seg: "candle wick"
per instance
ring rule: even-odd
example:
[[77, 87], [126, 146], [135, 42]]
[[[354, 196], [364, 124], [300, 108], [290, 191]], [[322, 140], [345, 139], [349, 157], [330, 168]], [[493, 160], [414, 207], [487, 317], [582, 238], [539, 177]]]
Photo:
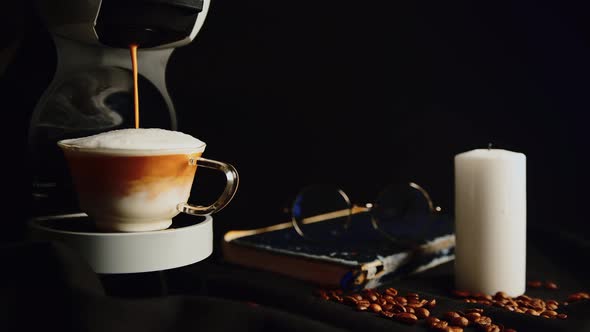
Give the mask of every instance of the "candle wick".
[[488, 143], [488, 150], [491, 150], [492, 148], [492, 143]]

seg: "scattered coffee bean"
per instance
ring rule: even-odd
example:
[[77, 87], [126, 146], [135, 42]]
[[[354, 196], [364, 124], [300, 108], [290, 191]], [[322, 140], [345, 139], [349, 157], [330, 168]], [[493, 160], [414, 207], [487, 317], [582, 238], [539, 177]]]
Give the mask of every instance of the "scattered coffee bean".
[[453, 318], [461, 317], [461, 315], [459, 313], [450, 311], [452, 312], [445, 312], [443, 315], [443, 319], [444, 319], [450, 322]]
[[358, 301], [355, 297], [351, 296], [344, 296], [344, 303], [350, 305], [357, 305]]
[[466, 297], [470, 296], [470, 293], [466, 291], [457, 290], [453, 290], [452, 292], [455, 296], [460, 297]]
[[501, 332], [501, 330], [499, 326], [495, 324], [488, 324], [484, 329], [485, 332]]
[[432, 329], [435, 331], [445, 332], [449, 332], [452, 331], [448, 325], [448, 322], [444, 321], [439, 321], [431, 326], [431, 330]]
[[418, 319], [414, 314], [406, 312], [407, 313], [399, 313], [394, 315], [394, 319], [400, 322], [407, 324], [414, 324], [416, 323]]
[[[473, 325], [484, 331], [497, 331], [514, 332], [514, 329], [505, 329], [502, 324], [494, 323], [490, 317], [483, 316], [484, 310], [480, 308], [469, 308], [462, 312], [453, 311], [445, 312], [442, 318], [431, 316], [431, 309], [435, 307], [437, 303], [436, 299], [421, 299], [419, 293], [409, 292], [400, 297], [398, 290], [390, 287], [382, 291], [374, 289], [364, 289], [359, 293], [345, 294], [340, 290], [320, 290], [314, 293], [323, 299], [346, 304], [360, 311], [371, 312], [385, 318], [389, 318], [405, 324], [414, 324], [419, 320], [425, 320], [426, 326], [435, 331], [454, 332], [462, 332], [464, 328]], [[492, 296], [487, 294], [479, 293], [471, 293], [457, 290], [452, 293], [468, 302], [489, 305], [505, 308], [511, 311], [549, 318], [567, 319], [567, 315], [557, 311], [560, 304], [554, 300], [545, 301], [525, 295], [513, 299], [503, 292], [498, 292]], [[573, 302], [590, 297], [587, 293], [579, 292], [570, 295], [569, 301]]]
[[395, 306], [394, 304], [392, 310], [396, 313], [407, 312], [406, 307], [403, 306], [399, 304], [395, 304]]
[[415, 314], [418, 318], [419, 319], [424, 319], [430, 316], [430, 312], [428, 309], [424, 308], [416, 308], [415, 310]]
[[379, 313], [380, 315], [385, 317], [388, 318], [392, 318], [394, 315], [394, 313], [390, 311], [389, 311], [384, 310]]
[[398, 295], [398, 290], [394, 288], [390, 287], [389, 289], [388, 287], [385, 291], [386, 294], [394, 297], [397, 295]]
[[527, 286], [531, 287], [532, 288], [538, 288], [542, 287], [543, 284], [542, 281], [538, 280], [527, 281]]
[[568, 296], [567, 300], [569, 303], [579, 301], [585, 299], [590, 299], [590, 294], [585, 292], [577, 292]]
[[480, 316], [480, 317], [474, 320], [474, 323], [479, 326], [486, 326], [491, 324], [492, 322], [491, 318], [487, 316]]
[[466, 327], [469, 325], [469, 321], [467, 318], [459, 316], [460, 317], [455, 317], [451, 319], [450, 324], [454, 326], [465, 327]]
[[[515, 298], [510, 297], [504, 292], [498, 292], [491, 297], [493, 300], [488, 300], [489, 297], [479, 293], [475, 293], [466, 297], [461, 293], [457, 294], [466, 302], [471, 303], [475, 303], [494, 306], [499, 308], [503, 308], [509, 311], [547, 318], [555, 318], [559, 313], [559, 309], [560, 303], [555, 300], [545, 300], [538, 298], [534, 298], [525, 294], [519, 296]], [[580, 292], [569, 295], [568, 299], [570, 302], [579, 300], [585, 297], [590, 298], [590, 294], [581, 292]], [[558, 286], [554, 286], [549, 286], [550, 288]], [[567, 305], [567, 301], [563, 305]]]
[[369, 307], [370, 310], [375, 313], [380, 313], [378, 312], [382, 311], [382, 307], [378, 304], [376, 303], [372, 303]]
[[436, 299], [432, 299], [426, 303], [425, 307], [429, 309], [433, 309], [436, 305]]
[[556, 317], [560, 319], [567, 319], [568, 315], [567, 317], [567, 314], [561, 313], [556, 316]]
[[395, 299], [396, 303], [400, 304], [401, 305], [406, 305], [408, 301], [407, 300], [405, 297], [400, 296], [396, 296]]
[[544, 287], [548, 289], [554, 290], [558, 289], [558, 285], [555, 283], [551, 281], [547, 281], [544, 283]]
[[368, 305], [360, 304], [361, 303], [357, 304], [356, 309], [360, 311], [366, 311], [369, 307]]
[[474, 322], [476, 319], [481, 317], [481, 314], [477, 312], [469, 312], [471, 313], [466, 313], [464, 317], [470, 321], [470, 322]]
[[431, 316], [427, 318], [426, 321], [427, 326], [431, 327], [435, 324], [441, 321], [439, 318], [432, 316]]

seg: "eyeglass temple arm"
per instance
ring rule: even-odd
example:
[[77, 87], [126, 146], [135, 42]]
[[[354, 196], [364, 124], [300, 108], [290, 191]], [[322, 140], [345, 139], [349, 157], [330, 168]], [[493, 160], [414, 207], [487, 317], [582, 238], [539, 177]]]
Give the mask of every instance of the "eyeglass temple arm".
[[303, 219], [301, 224], [310, 224], [336, 218], [343, 217], [369, 211], [369, 207], [358, 206], [354, 205], [351, 210], [347, 209], [338, 210], [309, 217]]

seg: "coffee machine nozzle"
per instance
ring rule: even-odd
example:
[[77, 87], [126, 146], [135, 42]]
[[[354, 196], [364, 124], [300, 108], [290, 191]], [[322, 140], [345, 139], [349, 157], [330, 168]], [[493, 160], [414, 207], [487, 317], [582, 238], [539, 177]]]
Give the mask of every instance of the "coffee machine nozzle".
[[193, 41], [204, 23], [209, 7], [209, 0], [37, 0], [37, 8], [54, 42], [57, 61], [53, 78], [41, 96], [31, 114], [28, 136], [29, 153], [35, 166], [32, 182], [33, 203], [37, 205], [37, 211], [33, 214], [41, 214], [77, 211], [77, 203], [65, 161], [56, 143], [61, 139], [86, 136], [109, 130], [132, 127], [134, 123], [133, 84], [129, 46], [136, 43], [139, 47], [138, 60], [138, 83], [140, 94], [141, 126], [177, 130], [175, 109], [167, 89], [165, 77], [168, 60], [175, 48], [188, 44]]

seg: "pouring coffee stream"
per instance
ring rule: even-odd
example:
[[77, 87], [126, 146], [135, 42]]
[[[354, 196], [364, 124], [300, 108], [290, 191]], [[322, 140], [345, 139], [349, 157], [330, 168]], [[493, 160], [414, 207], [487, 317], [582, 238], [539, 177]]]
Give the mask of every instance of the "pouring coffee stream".
[[133, 79], [133, 88], [134, 106], [135, 128], [139, 128], [139, 104], [138, 81], [138, 70], [137, 53], [138, 45], [134, 43], [129, 45], [130, 51], [132, 67]]

